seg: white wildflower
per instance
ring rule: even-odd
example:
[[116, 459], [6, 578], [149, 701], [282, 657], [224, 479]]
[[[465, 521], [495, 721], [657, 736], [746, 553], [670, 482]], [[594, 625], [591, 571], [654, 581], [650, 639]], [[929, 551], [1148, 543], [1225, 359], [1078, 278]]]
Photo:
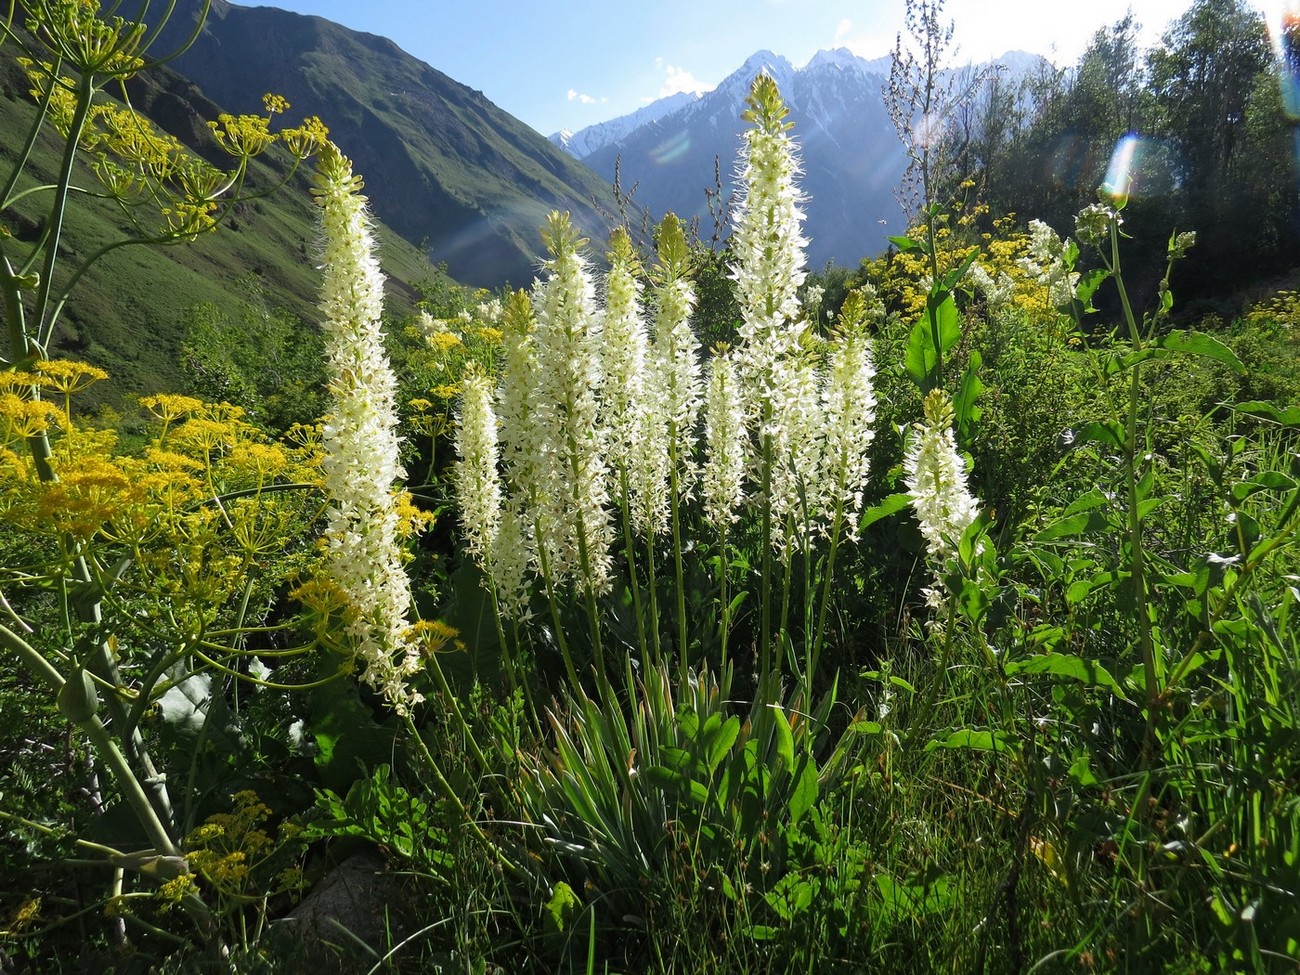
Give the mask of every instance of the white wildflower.
[[701, 482], [704, 510], [708, 520], [721, 529], [738, 520], [736, 510], [742, 501], [746, 456], [745, 427], [745, 413], [734, 361], [730, 355], [723, 353], [712, 358], [706, 395], [705, 416], [706, 457], [701, 474]]
[[420, 699], [405, 683], [421, 666], [417, 650], [406, 638], [411, 594], [399, 544], [400, 520], [394, 496], [394, 483], [405, 475], [399, 463], [394, 376], [384, 351], [381, 327], [383, 277], [374, 253], [373, 234], [360, 179], [353, 175], [350, 161], [328, 142], [320, 153], [314, 195], [322, 210], [324, 246], [322, 302], [333, 407], [323, 431], [325, 484], [331, 500], [326, 534], [329, 572], [356, 611], [348, 630], [366, 683], [381, 691], [400, 710]]
[[869, 451], [873, 438], [876, 400], [873, 383], [875, 371], [865, 324], [870, 312], [865, 295], [855, 291], [848, 296], [841, 312], [841, 332], [831, 352], [822, 398], [824, 433], [820, 509], [833, 516], [838, 513], [851, 538], [855, 537], [869, 471]]
[[553, 583], [573, 577], [582, 591], [603, 591], [610, 580], [612, 534], [599, 403], [603, 383], [601, 350], [602, 317], [596, 306], [593, 280], [580, 248], [585, 244], [572, 226], [567, 213], [551, 213], [544, 236], [552, 257], [546, 264], [547, 277], [534, 285], [533, 300], [536, 323], [532, 338], [538, 368], [533, 378], [533, 441], [526, 446], [536, 454], [537, 494], [531, 499], [539, 532], [537, 544], [544, 546]]
[[659, 262], [656, 268], [655, 303], [656, 307], [654, 348], [659, 406], [669, 438], [668, 446], [679, 497], [689, 497], [694, 480], [695, 427], [702, 399], [701, 368], [696, 341], [690, 322], [695, 300], [694, 289], [685, 275], [689, 252], [681, 224], [673, 214], [668, 214], [659, 228]]
[[499, 457], [497, 420], [493, 405], [493, 388], [487, 376], [481, 373], [473, 373], [464, 378], [461, 409], [454, 438], [458, 459], [452, 471], [452, 481], [458, 503], [466, 550], [488, 571], [499, 533], [503, 498], [498, 472]]
[[957, 450], [951, 426], [953, 419], [952, 409], [945, 395], [940, 390], [932, 390], [924, 400], [924, 419], [914, 425], [904, 460], [905, 480], [912, 505], [925, 540], [932, 563], [941, 564], [955, 554], [955, 544], [979, 514], [978, 501], [969, 492], [963, 458]]

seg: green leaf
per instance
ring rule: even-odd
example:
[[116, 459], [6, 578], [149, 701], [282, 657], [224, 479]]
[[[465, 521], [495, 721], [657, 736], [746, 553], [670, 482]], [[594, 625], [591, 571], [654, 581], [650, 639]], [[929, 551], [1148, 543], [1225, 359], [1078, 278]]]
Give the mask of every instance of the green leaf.
[[1059, 519], [1039, 532], [1034, 537], [1035, 542], [1044, 542], [1074, 537], [1087, 533], [1096, 533], [1104, 531], [1110, 526], [1110, 519], [1106, 517], [1105, 513], [1094, 509], [1082, 511]]
[[573, 918], [579, 913], [582, 904], [569, 884], [559, 880], [545, 906], [545, 927], [552, 933], [559, 934], [564, 932]]
[[1126, 433], [1124, 428], [1120, 423], [1112, 421], [1098, 421], [1084, 424], [1075, 431], [1075, 443], [1095, 442], [1106, 445], [1122, 448], [1126, 438]]
[[910, 503], [910, 495], [906, 493], [896, 493], [885, 498], [878, 504], [864, 511], [858, 527], [860, 533], [877, 521], [894, 514], [908, 507]]
[[1259, 492], [1268, 490], [1287, 491], [1294, 489], [1297, 485], [1296, 480], [1281, 471], [1265, 471], [1252, 476], [1245, 481], [1234, 484], [1232, 488], [1232, 493], [1235, 499], [1239, 502]]
[[793, 735], [791, 729], [789, 721], [783, 708], [776, 703], [770, 706], [774, 713], [774, 726], [776, 738], [777, 757], [784, 762], [787, 769], [793, 771], [795, 766]]
[[1008, 676], [1019, 674], [1045, 674], [1077, 680], [1089, 686], [1107, 688], [1122, 699], [1126, 699], [1120, 683], [1099, 663], [1068, 654], [1053, 652], [1034, 656], [1026, 660], [1013, 661], [1006, 664], [1005, 671]]
[[1082, 306], [1085, 313], [1095, 312], [1096, 308], [1092, 304], [1092, 298], [1099, 287], [1111, 276], [1111, 272], [1104, 269], [1093, 269], [1083, 274], [1080, 278], [1075, 290], [1075, 296]]
[[741, 724], [738, 716], [733, 715], [723, 724], [710, 744], [706, 761], [710, 772], [713, 773], [725, 758], [739, 736]]
[[954, 409], [959, 435], [963, 440], [969, 439], [972, 427], [979, 421], [983, 409], [977, 405], [977, 401], [986, 388], [978, 375], [982, 363], [982, 358], [977, 350], [971, 350], [968, 367], [963, 374], [957, 395], [954, 400]]
[[818, 793], [818, 779], [816, 765], [811, 759], [805, 758], [796, 780], [794, 789], [790, 797], [789, 804], [790, 824], [796, 824], [816, 801]]
[[[932, 294], [927, 301], [926, 310], [911, 331], [905, 352], [904, 363], [907, 373], [918, 386], [925, 387], [942, 354], [948, 351], [959, 342], [961, 337], [960, 316], [951, 294], [946, 294], [936, 303], [936, 294]], [[939, 347], [935, 348], [935, 334], [937, 330]]]
[[1285, 426], [1300, 426], [1300, 406], [1292, 406], [1281, 410], [1276, 404], [1265, 401], [1248, 401], [1237, 404], [1232, 408], [1236, 412], [1266, 418]]
[[904, 253], [919, 249], [923, 246], [920, 242], [912, 238], [904, 236], [890, 236], [886, 239], [897, 248], [900, 253]]
[[662, 765], [647, 766], [641, 772], [651, 784], [665, 792], [686, 797], [700, 804], [707, 802], [710, 793], [706, 786], [680, 771]]
[[1006, 751], [1009, 747], [1004, 734], [1000, 731], [994, 732], [984, 730], [960, 729], [950, 733], [946, 739], [933, 739], [924, 746], [927, 753], [940, 748], [946, 749], [988, 751]]
[[1233, 350], [1216, 337], [1203, 333], [1190, 330], [1177, 330], [1160, 337], [1157, 341], [1158, 346], [1168, 351], [1193, 355], [1211, 359], [1228, 366], [1240, 375], [1245, 375], [1248, 371]]

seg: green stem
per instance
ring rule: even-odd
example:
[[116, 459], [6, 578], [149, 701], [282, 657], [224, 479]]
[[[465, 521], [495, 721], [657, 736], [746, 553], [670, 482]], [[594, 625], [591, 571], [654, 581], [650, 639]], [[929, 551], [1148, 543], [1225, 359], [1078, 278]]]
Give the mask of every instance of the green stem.
[[[1133, 586], [1147, 704], [1147, 718], [1143, 749], [1143, 764], [1151, 762], [1162, 694], [1159, 682], [1160, 678], [1147, 600], [1143, 538], [1143, 523], [1139, 508], [1137, 446], [1141, 364], [1136, 362], [1131, 369], [1125, 420], [1126, 432], [1124, 453], [1125, 461], [1127, 523], [1130, 551], [1130, 569]], [[1111, 259], [1116, 285], [1134, 351], [1142, 349], [1143, 338], [1131, 306], [1120, 270], [1118, 220], [1112, 219], [1110, 223]]]
[[639, 646], [644, 660], [648, 649], [648, 644], [636, 563], [634, 535], [631, 518], [631, 502], [629, 481], [626, 467], [620, 471], [622, 502], [620, 507], [622, 515], [625, 550], [628, 566], [629, 585], [632, 598]]
[[670, 445], [670, 474], [669, 483], [670, 519], [674, 561], [680, 678], [683, 687], [687, 686], [689, 666], [688, 635], [685, 596], [685, 585], [680, 525], [679, 479], [675, 424], [669, 424]]
[[488, 837], [479, 824], [469, 813], [464, 804], [452, 787], [409, 714], [403, 716], [411, 738], [416, 744], [418, 749], [443, 796], [453, 805], [460, 815], [462, 821], [490, 855], [507, 871], [513, 876], [521, 880], [527, 879], [525, 872], [505, 855], [503, 851]]

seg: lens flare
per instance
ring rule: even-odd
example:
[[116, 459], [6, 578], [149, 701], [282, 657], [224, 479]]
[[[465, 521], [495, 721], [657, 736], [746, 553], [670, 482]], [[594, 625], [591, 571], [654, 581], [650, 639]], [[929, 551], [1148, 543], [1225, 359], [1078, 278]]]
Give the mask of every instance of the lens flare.
[[1176, 169], [1172, 151], [1167, 143], [1130, 132], [1118, 141], [1112, 154], [1101, 189], [1103, 193], [1121, 204], [1137, 196], [1147, 197], [1163, 195], [1177, 188]]
[[1289, 119], [1293, 122], [1300, 121], [1300, 4], [1293, 0], [1285, 5], [1275, 40], [1278, 57], [1283, 106]]

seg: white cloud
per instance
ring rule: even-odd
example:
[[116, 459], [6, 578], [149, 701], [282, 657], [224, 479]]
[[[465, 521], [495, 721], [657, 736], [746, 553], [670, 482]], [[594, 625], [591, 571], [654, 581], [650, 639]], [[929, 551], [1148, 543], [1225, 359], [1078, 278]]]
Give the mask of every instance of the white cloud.
[[853, 23], [849, 18], [843, 18], [838, 24], [835, 32], [834, 41], [836, 46], [840, 46], [850, 34], [853, 28]]
[[681, 92], [703, 92], [709, 90], [711, 86], [703, 84], [695, 77], [691, 71], [667, 63], [663, 57], [656, 57], [655, 62], [656, 68], [663, 72], [665, 77], [657, 97], [661, 98]]
[[608, 101], [608, 97], [597, 97], [587, 94], [578, 92], [576, 89], [570, 88], [567, 93], [567, 100], [571, 102], [575, 101], [583, 105], [602, 104]]

